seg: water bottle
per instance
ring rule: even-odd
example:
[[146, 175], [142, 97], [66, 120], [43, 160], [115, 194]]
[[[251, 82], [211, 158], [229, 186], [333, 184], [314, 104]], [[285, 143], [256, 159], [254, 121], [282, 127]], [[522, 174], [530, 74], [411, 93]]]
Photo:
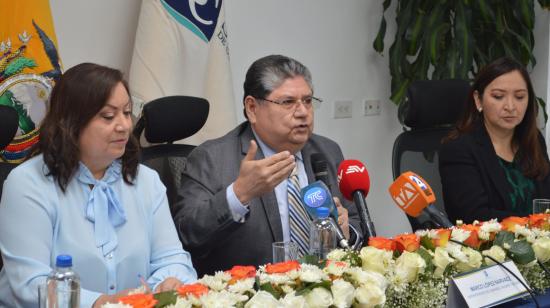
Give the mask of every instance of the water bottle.
[[335, 231], [333, 225], [330, 220], [329, 216], [330, 212], [328, 208], [324, 207], [320, 207], [316, 209], [316, 214], [317, 218], [312, 222], [310, 230], [310, 240], [309, 247], [311, 255], [317, 256], [321, 259], [326, 259], [327, 254], [331, 251], [336, 248], [337, 244], [337, 239]]
[[78, 274], [72, 270], [72, 257], [69, 255], [59, 255], [56, 259], [56, 268], [51, 272], [46, 281], [47, 295], [46, 308], [80, 308], [80, 280]]

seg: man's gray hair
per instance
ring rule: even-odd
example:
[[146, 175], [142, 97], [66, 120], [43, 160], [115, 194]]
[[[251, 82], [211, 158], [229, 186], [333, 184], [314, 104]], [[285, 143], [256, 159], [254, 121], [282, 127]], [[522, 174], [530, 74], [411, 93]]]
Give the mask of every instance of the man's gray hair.
[[[311, 74], [308, 68], [296, 60], [282, 55], [270, 55], [259, 59], [254, 62], [247, 71], [244, 86], [243, 104], [245, 98], [250, 95], [251, 96], [260, 99], [266, 98], [270, 93], [281, 85], [286, 79], [302, 76], [312, 90], [313, 90]], [[245, 118], [247, 117], [245, 109], [244, 111]]]

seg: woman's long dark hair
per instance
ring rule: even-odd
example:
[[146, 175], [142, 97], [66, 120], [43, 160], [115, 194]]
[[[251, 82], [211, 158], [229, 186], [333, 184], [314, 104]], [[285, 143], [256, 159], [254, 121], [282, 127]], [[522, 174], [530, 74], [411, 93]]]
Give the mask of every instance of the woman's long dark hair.
[[[43, 154], [43, 158], [48, 170], [48, 174], [54, 177], [64, 193], [67, 186], [78, 167], [80, 159], [79, 138], [82, 130], [90, 121], [105, 105], [117, 84], [121, 82], [129, 93], [127, 82], [123, 78], [123, 74], [118, 70], [91, 63], [82, 63], [71, 68], [64, 73], [54, 87], [51, 94], [49, 108], [40, 128], [40, 139], [31, 155]], [[126, 146], [124, 154], [121, 158], [123, 179], [126, 183], [131, 184], [137, 173], [139, 149], [138, 142], [131, 133], [130, 138]]]
[[481, 99], [486, 88], [494, 79], [502, 75], [515, 71], [519, 72], [527, 85], [528, 95], [528, 103], [524, 118], [520, 124], [515, 128], [512, 143], [518, 148], [516, 161], [518, 161], [523, 174], [527, 177], [541, 179], [548, 175], [550, 167], [543, 151], [536, 122], [538, 107], [536, 103], [534, 90], [529, 76], [524, 66], [515, 60], [509, 57], [504, 57], [496, 60], [484, 67], [478, 74], [472, 86], [462, 115], [457, 124], [456, 129], [451, 132], [446, 140], [455, 139], [460, 135], [468, 133], [472, 131], [476, 125], [483, 122], [483, 118], [482, 113], [477, 111], [474, 99], [474, 94], [476, 91]]

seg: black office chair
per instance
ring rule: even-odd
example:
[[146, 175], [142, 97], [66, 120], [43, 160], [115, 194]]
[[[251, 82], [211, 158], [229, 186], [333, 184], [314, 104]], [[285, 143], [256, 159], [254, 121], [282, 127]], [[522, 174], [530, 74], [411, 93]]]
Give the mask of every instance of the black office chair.
[[[409, 171], [415, 172], [425, 179], [434, 191], [436, 198], [435, 206], [445, 213], [438, 164], [438, 151], [441, 145], [441, 141], [454, 127], [456, 121], [461, 113], [468, 95], [470, 87], [468, 82], [464, 80], [425, 80], [414, 82], [409, 86], [406, 99], [403, 106], [404, 123], [409, 129], [404, 128], [404, 132], [399, 135], [394, 143], [392, 159], [392, 170], [394, 179], [404, 172]], [[413, 231], [418, 229], [435, 228], [426, 215], [422, 214], [418, 218], [408, 217]]]
[[184, 144], [174, 144], [173, 142], [192, 136], [203, 127], [207, 119], [209, 111], [209, 102], [202, 98], [186, 96], [168, 96], [154, 100], [144, 105], [142, 114], [135, 127], [133, 133], [139, 140], [143, 131], [146, 140], [154, 146], [142, 147], [140, 159], [141, 163], [155, 169], [159, 174], [161, 180], [167, 189], [167, 195], [171, 213], [174, 214], [173, 205], [175, 201], [177, 190], [180, 185], [182, 173], [185, 166], [187, 156], [196, 146]]

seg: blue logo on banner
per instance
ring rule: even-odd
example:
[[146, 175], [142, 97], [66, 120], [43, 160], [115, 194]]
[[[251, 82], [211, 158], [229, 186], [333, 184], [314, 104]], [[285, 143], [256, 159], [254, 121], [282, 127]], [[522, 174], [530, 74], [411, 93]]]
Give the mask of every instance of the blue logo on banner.
[[325, 190], [319, 187], [313, 187], [305, 192], [304, 196], [304, 200], [307, 206], [309, 207], [316, 208], [320, 206], [324, 203], [327, 198], [327, 194]]
[[166, 10], [176, 21], [184, 26], [204, 41], [209, 42], [213, 35], [216, 27], [220, 11], [222, 4], [222, 0], [160, 0]]

